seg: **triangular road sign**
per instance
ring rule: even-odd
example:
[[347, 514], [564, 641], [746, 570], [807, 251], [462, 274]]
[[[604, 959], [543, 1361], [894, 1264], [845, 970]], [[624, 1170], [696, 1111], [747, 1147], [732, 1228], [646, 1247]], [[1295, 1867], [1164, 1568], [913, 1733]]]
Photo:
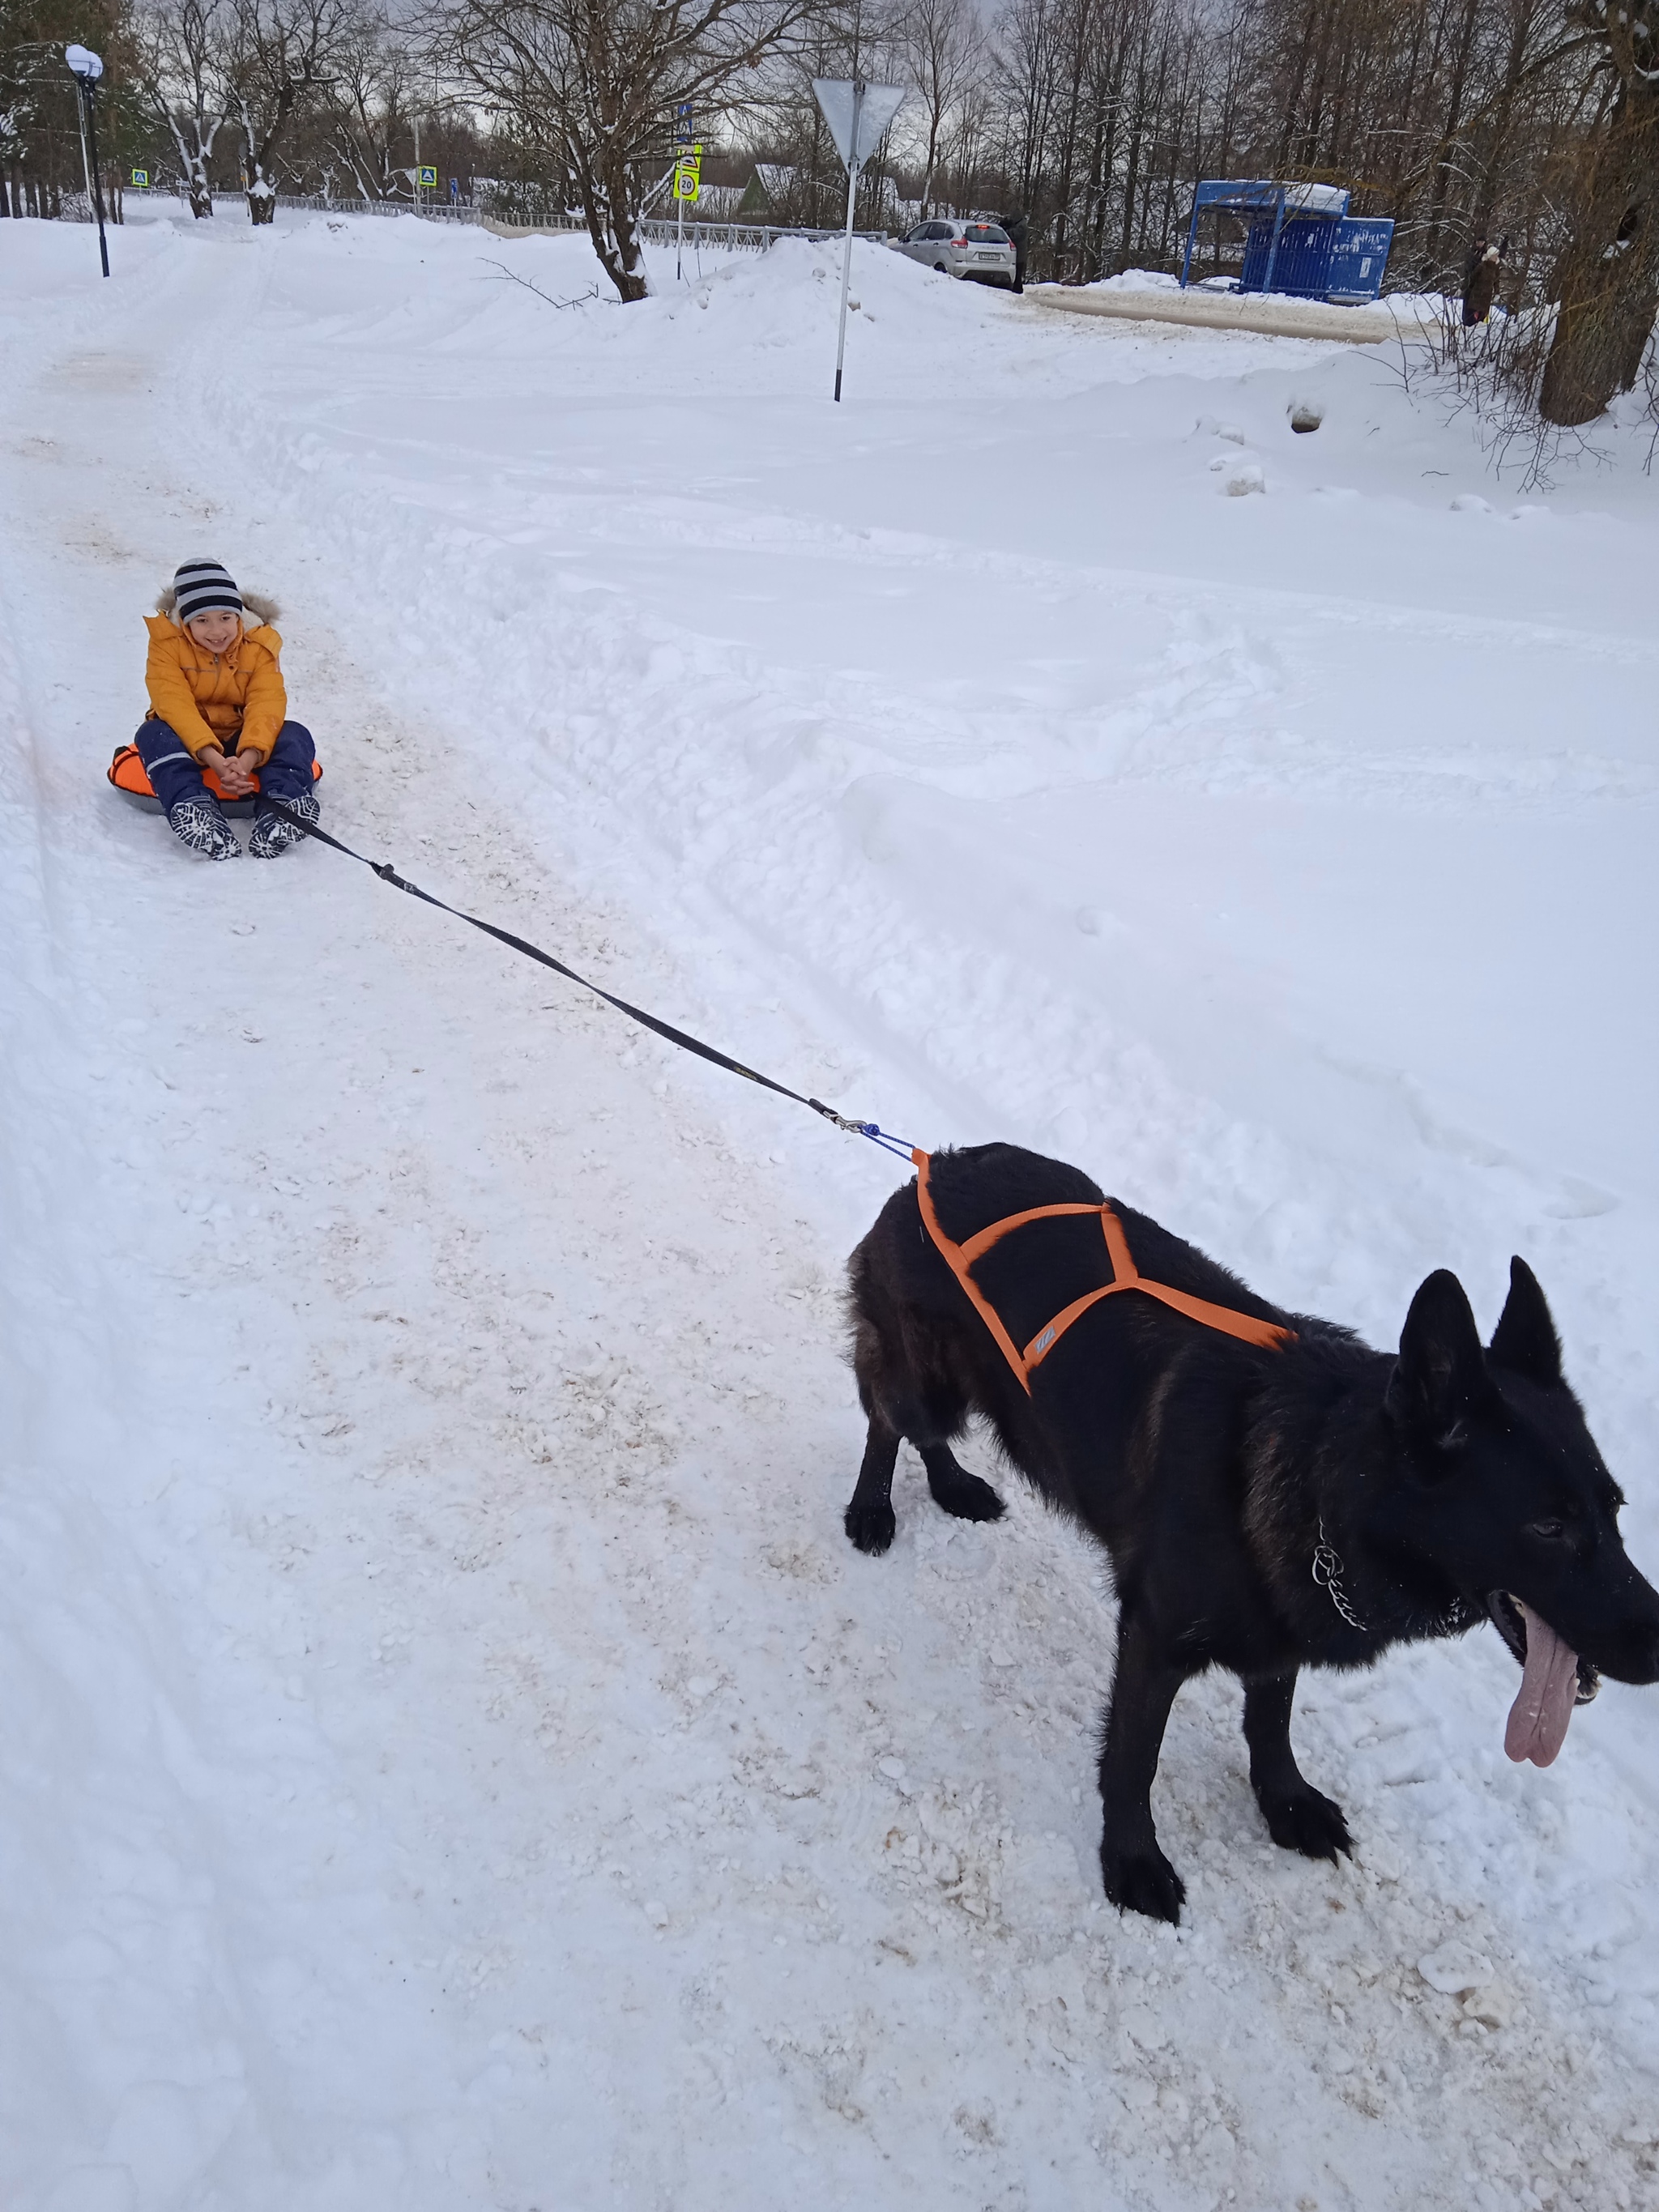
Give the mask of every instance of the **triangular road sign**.
[[844, 166], [861, 166], [874, 150], [908, 94], [905, 87], [842, 80], [813, 79], [813, 89]]

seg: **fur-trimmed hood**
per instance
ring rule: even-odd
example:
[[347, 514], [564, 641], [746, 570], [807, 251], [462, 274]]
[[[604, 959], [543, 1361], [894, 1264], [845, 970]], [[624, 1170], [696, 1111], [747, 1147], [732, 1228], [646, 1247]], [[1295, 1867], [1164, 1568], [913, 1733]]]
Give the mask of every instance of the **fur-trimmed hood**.
[[[256, 624], [274, 625], [282, 611], [278, 604], [264, 595], [241, 589], [240, 593], [247, 617], [253, 618], [247, 625], [251, 628]], [[176, 620], [177, 591], [170, 581], [161, 592], [155, 603], [157, 613], [168, 620]]]
[[[268, 758], [287, 714], [286, 694], [280, 667], [281, 635], [265, 622], [241, 623], [236, 641], [220, 654], [198, 644], [191, 631], [167, 612], [145, 617], [149, 637], [146, 681], [151, 717], [167, 724], [192, 756], [230, 738]], [[264, 612], [269, 601], [245, 600], [250, 616]]]

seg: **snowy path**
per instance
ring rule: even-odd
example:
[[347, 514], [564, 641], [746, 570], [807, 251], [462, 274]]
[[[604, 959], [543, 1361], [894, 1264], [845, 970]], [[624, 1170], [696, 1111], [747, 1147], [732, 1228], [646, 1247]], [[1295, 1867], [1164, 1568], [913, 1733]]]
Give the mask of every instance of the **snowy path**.
[[[0, 446], [0, 878], [6, 1104], [0, 1355], [13, 1446], [0, 1487], [9, 1729], [0, 1739], [0, 2200], [25, 2212], [766, 2207], [1631, 2205], [1651, 2198], [1659, 1857], [1653, 1701], [1610, 1688], [1548, 1776], [1508, 1769], [1499, 1741], [1514, 1673], [1492, 1637], [1309, 1690], [1299, 1737], [1363, 1841], [1352, 1867], [1292, 1865], [1258, 1829], [1228, 1687], [1189, 1691], [1170, 1732], [1158, 1818], [1192, 1901], [1179, 1935], [1099, 1908], [1089, 1733], [1109, 1670], [1110, 1615], [1096, 1561], [1021, 1497], [995, 1530], [948, 1524], [908, 1485], [895, 1553], [862, 1562], [838, 1531], [860, 1438], [839, 1349], [839, 1262], [892, 1182], [884, 1162], [667, 1050], [331, 854], [205, 871], [97, 787], [138, 705], [139, 614], [172, 560], [205, 549], [285, 601], [291, 693], [325, 745], [329, 820], [354, 842], [794, 1081], [932, 1139], [1007, 1133], [1068, 1152], [1261, 1280], [1388, 1339], [1426, 1267], [1456, 1264], [1488, 1316], [1511, 1248], [1539, 1264], [1651, 1566], [1652, 1028], [1632, 1014], [1654, 920], [1650, 489], [1508, 518], [1461, 439], [1409, 414], [1370, 365], [1274, 342], [1050, 326], [872, 260], [851, 357], [870, 398], [833, 421], [817, 400], [825, 299], [810, 256], [732, 270], [674, 308], [552, 315], [441, 233], [312, 222], [267, 238], [129, 228], [109, 300], [88, 297], [72, 230], [11, 225]], [[1448, 1943], [1484, 1958], [1488, 2027], [1416, 1971]], [[1328, 404], [1319, 457], [1269, 443], [1292, 386]], [[523, 265], [557, 293], [587, 283], [568, 247], [539, 241]], [[1268, 497], [1222, 498], [1218, 475], [1266, 452]]]

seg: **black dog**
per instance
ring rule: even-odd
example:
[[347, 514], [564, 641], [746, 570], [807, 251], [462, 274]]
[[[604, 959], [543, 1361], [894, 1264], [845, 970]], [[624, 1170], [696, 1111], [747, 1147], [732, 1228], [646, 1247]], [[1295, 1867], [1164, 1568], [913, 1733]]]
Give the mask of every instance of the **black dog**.
[[[924, 1225], [915, 1182], [891, 1197], [850, 1261], [854, 1359], [869, 1437], [845, 1528], [860, 1551], [885, 1552], [896, 1530], [890, 1492], [900, 1440], [918, 1448], [935, 1501], [953, 1516], [984, 1522], [1004, 1510], [996, 1492], [960, 1467], [949, 1447], [975, 1411], [988, 1418], [1013, 1466], [1108, 1548], [1120, 1603], [1117, 1663], [1100, 1755], [1104, 1889], [1116, 1905], [1177, 1922], [1185, 1889], [1158, 1844], [1148, 1799], [1169, 1712], [1182, 1682], [1214, 1664], [1242, 1678], [1252, 1785], [1274, 1841], [1318, 1858], [1351, 1847], [1343, 1812], [1300, 1774], [1289, 1741], [1292, 1698], [1302, 1666], [1368, 1667], [1392, 1643], [1457, 1634], [1490, 1616], [1525, 1669], [1505, 1740], [1510, 1757], [1550, 1762], [1575, 1702], [1594, 1694], [1599, 1671], [1632, 1684], [1659, 1680], [1659, 1596], [1627, 1559], [1616, 1525], [1621, 1500], [1561, 1373], [1559, 1345], [1542, 1291], [1520, 1258], [1492, 1346], [1483, 1351], [1464, 1291], [1449, 1272], [1431, 1274], [1412, 1300], [1396, 1359], [1325, 1321], [1279, 1313], [1194, 1248], [1114, 1200], [1134, 1266], [1146, 1279], [1296, 1334], [1274, 1348], [1238, 1341], [1136, 1291], [1105, 1297], [1061, 1336], [1024, 1387]], [[1109, 1280], [1097, 1213], [1020, 1228], [976, 1261], [973, 1279], [1018, 1346], [1071, 1302]], [[1009, 1214], [1068, 1200], [1099, 1207], [1103, 1194], [1074, 1167], [995, 1144], [933, 1156], [928, 1181], [939, 1227], [957, 1244]]]

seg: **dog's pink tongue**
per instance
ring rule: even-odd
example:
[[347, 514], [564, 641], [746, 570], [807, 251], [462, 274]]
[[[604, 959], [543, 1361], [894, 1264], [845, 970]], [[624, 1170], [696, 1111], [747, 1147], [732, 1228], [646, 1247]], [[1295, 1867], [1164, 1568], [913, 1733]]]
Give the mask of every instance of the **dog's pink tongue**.
[[1521, 1603], [1527, 1634], [1527, 1650], [1521, 1686], [1508, 1717], [1504, 1741], [1505, 1753], [1513, 1762], [1529, 1760], [1543, 1768], [1554, 1761], [1565, 1740], [1574, 1706], [1577, 1687], [1577, 1656], [1535, 1612]]

